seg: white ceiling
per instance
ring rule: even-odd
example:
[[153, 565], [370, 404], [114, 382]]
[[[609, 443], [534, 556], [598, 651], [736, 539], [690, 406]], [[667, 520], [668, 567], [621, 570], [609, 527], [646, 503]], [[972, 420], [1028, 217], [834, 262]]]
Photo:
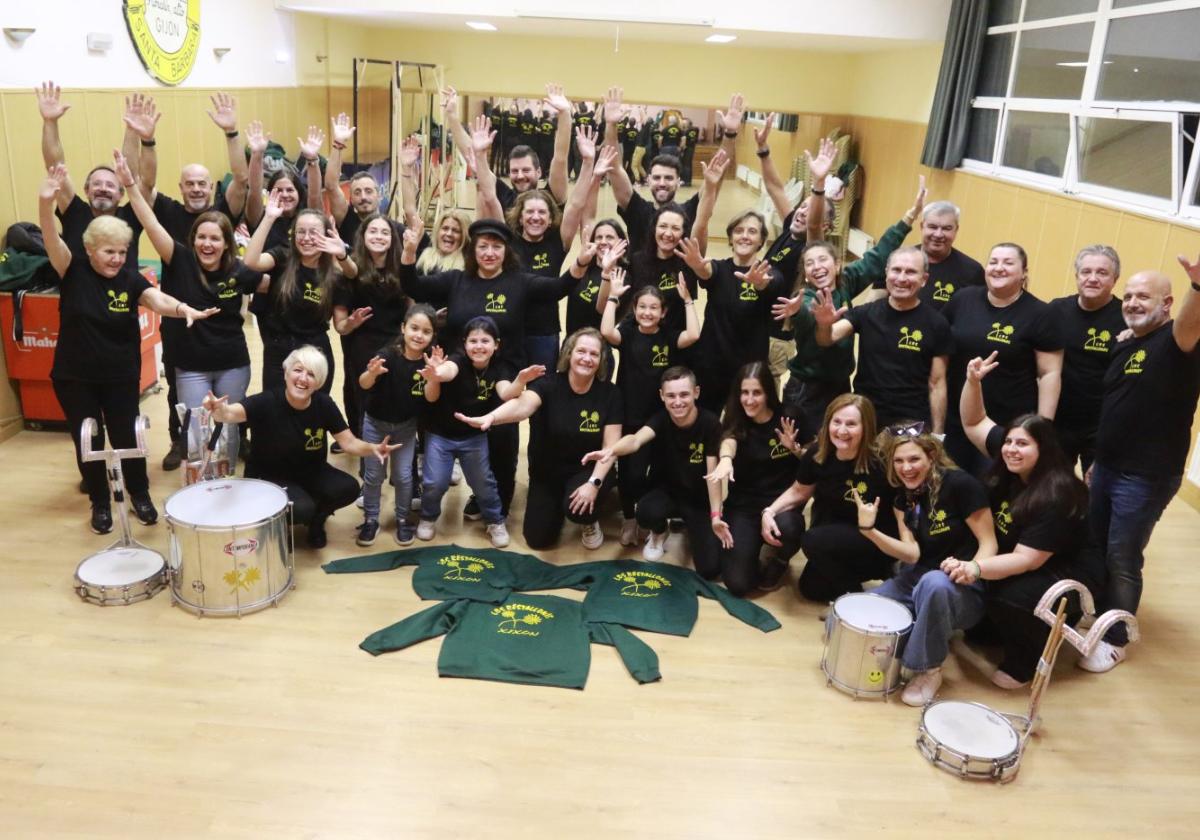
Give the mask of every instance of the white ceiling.
[[709, 34], [737, 34], [734, 46], [833, 51], [870, 51], [943, 42], [951, 0], [787, 0], [776, 2], [735, 4], [725, 0], [657, 0], [651, 5], [642, 0], [588, 0], [442, 0], [437, 12], [430, 12], [428, 0], [346, 0], [335, 5], [335, 0], [275, 0], [279, 9], [350, 19], [358, 23], [467, 32], [466, 20], [493, 23], [500, 33], [554, 37], [575, 37], [702, 44]]

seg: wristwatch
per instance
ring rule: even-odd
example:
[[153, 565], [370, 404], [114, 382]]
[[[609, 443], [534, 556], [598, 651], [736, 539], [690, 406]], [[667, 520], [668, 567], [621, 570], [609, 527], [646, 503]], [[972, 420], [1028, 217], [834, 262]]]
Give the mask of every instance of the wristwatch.
[[603, 480], [599, 478], [595, 477], [590, 477], [589, 481], [594, 487], [599, 488], [602, 486]]

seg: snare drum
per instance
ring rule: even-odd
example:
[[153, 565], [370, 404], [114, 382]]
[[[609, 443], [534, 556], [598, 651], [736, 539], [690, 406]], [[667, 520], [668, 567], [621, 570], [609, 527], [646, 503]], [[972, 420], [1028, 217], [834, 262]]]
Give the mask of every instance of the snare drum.
[[923, 710], [916, 743], [921, 753], [935, 766], [965, 778], [1008, 782], [1017, 776], [1023, 739], [1009, 718], [979, 703], [948, 700], [932, 703]]
[[161, 555], [147, 548], [136, 546], [115, 546], [88, 557], [81, 562], [75, 571], [75, 591], [83, 600], [103, 606], [114, 605], [126, 605], [151, 598], [165, 586], [167, 581], [166, 566]]
[[172, 600], [201, 615], [241, 615], [277, 603], [293, 586], [294, 565], [291, 540], [290, 505], [286, 494], [279, 486], [258, 479], [231, 479], [195, 483], [174, 493], [163, 506], [170, 533], [169, 558]]
[[831, 608], [826, 624], [826, 640], [821, 662], [828, 683], [856, 697], [884, 698], [900, 687], [900, 655], [913, 623], [912, 615], [905, 606], [893, 600], [869, 593], [851, 593], [838, 598]]

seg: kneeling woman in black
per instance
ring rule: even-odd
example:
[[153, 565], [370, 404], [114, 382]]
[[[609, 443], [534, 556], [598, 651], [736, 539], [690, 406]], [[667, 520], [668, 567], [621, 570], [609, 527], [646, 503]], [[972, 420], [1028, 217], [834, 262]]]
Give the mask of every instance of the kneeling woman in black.
[[[986, 480], [998, 543], [997, 554], [969, 560], [947, 561], [944, 567], [956, 583], [984, 582], [987, 612], [1003, 644], [1003, 660], [992, 676], [992, 682], [1003, 689], [1022, 688], [1032, 679], [1050, 628], [1032, 612], [1049, 586], [1064, 578], [1082, 579], [1086, 586], [1095, 586], [1087, 572], [1084, 552], [1090, 552], [1085, 516], [1088, 505], [1087, 488], [1074, 473], [1059, 445], [1052, 421], [1034, 414], [1021, 415], [1005, 425], [996, 424], [986, 415], [980, 381], [998, 365], [995, 352], [985, 360], [977, 357], [968, 362], [960, 409], [964, 430], [973, 444], [994, 461]], [[1078, 615], [1078, 602], [1070, 610]]]
[[224, 423], [248, 423], [254, 445], [245, 468], [245, 477], [263, 479], [280, 485], [293, 503], [293, 521], [308, 526], [308, 544], [314, 548], [323, 548], [327, 541], [325, 522], [335, 511], [354, 502], [360, 492], [356, 478], [327, 463], [327, 441], [330, 436], [350, 455], [385, 459], [401, 445], [391, 445], [387, 436], [378, 444], [365, 443], [353, 434], [332, 398], [320, 389], [325, 383], [328, 372], [323, 352], [314, 346], [305, 346], [291, 352], [283, 362], [284, 389], [263, 392], [231, 405], [210, 393], [203, 403], [217, 421]]
[[[877, 433], [873, 403], [862, 395], [844, 394], [829, 402], [816, 444], [803, 453], [793, 473], [795, 482], [761, 511], [761, 535], [766, 542], [779, 548], [785, 563], [802, 548], [807, 561], [799, 581], [799, 593], [808, 600], [828, 602], [850, 592], [860, 592], [863, 581], [890, 578], [893, 560], [862, 535], [857, 526], [857, 508], [851, 491], [857, 490], [865, 497], [890, 501], [893, 495], [884, 469], [871, 450]], [[813, 504], [810, 528], [806, 531], [803, 515], [804, 505], [811, 497]], [[894, 536], [897, 530], [885, 520], [879, 526]]]
[[515, 423], [531, 417], [529, 441], [529, 484], [523, 527], [524, 540], [531, 549], [549, 548], [559, 540], [565, 517], [582, 525], [582, 544], [589, 550], [598, 548], [604, 541], [599, 524], [598, 496], [611, 486], [610, 462], [585, 465], [582, 458], [590, 452], [612, 447], [622, 435], [622, 399], [615, 385], [602, 380], [604, 342], [597, 330], [586, 327], [569, 336], [562, 346], [556, 373], [532, 381], [521, 395], [480, 417], [455, 416], [461, 421], [487, 432], [494, 424]]
[[763, 543], [760, 521], [761, 511], [778, 497], [791, 484], [796, 471], [796, 456], [800, 451], [794, 436], [795, 430], [791, 419], [783, 416], [774, 378], [766, 361], [756, 361], [743, 365], [735, 374], [736, 389], [729, 394], [724, 413], [718, 467], [706, 477], [711, 482], [728, 482], [728, 493], [721, 510], [721, 516], [712, 520], [712, 529], [722, 544], [719, 554], [722, 578], [731, 593], [742, 596], [757, 588], [770, 589], [777, 585], [788, 566], [786, 559], [774, 556], [764, 566], [759, 563]]

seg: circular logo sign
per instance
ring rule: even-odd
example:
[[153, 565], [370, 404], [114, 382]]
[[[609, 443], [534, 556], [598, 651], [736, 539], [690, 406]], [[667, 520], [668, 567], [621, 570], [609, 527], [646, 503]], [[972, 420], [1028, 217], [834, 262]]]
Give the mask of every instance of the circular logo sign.
[[124, 16], [135, 50], [147, 71], [153, 78], [167, 85], [177, 85], [187, 77], [194, 65], [200, 40], [200, 0], [124, 0]]

